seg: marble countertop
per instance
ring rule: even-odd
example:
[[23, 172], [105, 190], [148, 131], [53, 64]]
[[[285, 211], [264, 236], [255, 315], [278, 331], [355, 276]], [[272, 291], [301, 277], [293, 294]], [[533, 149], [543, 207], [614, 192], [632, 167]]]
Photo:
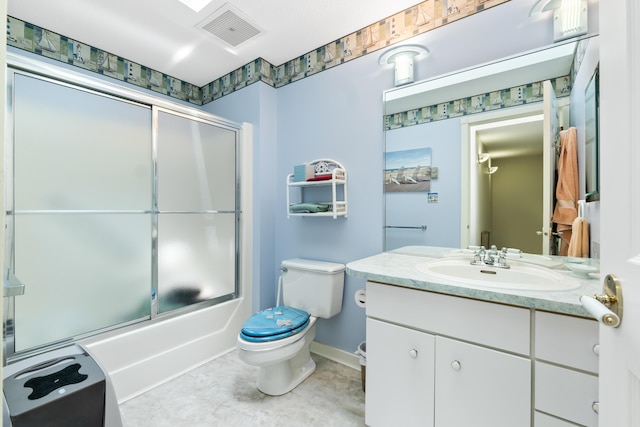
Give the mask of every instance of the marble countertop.
[[[599, 274], [591, 273], [589, 278], [580, 278], [573, 276], [571, 271], [564, 266], [564, 262], [572, 260], [565, 257], [539, 257], [543, 265], [548, 262], [546, 266], [579, 282], [579, 288], [563, 291], [543, 291], [493, 288], [486, 286], [468, 285], [457, 281], [443, 279], [426, 275], [416, 270], [416, 265], [434, 259], [450, 256], [473, 256], [459, 249], [419, 246], [408, 246], [348, 263], [346, 267], [347, 274], [367, 280], [421, 290], [523, 307], [593, 318], [583, 307], [579, 300], [582, 295], [592, 295], [602, 292], [602, 282], [599, 278]], [[584, 260], [585, 263], [597, 266], [597, 260]]]

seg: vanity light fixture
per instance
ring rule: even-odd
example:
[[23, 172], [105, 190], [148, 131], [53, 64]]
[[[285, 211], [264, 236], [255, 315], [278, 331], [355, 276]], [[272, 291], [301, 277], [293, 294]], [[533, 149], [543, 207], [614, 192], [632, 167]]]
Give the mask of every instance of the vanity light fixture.
[[587, 0], [562, 0], [562, 6], [554, 11], [554, 41], [557, 41], [587, 33]]
[[422, 55], [426, 57], [429, 53], [428, 49], [419, 45], [404, 45], [392, 48], [386, 51], [380, 56], [379, 61], [380, 65], [394, 64], [395, 71], [394, 78], [395, 86], [398, 86], [410, 83], [414, 81], [414, 70], [413, 66], [414, 62], [414, 57]]
[[488, 174], [491, 175], [497, 172], [498, 168], [498, 166], [490, 166], [492, 167], [488, 167]]
[[587, 0], [538, 0], [534, 5], [530, 11], [529, 16], [533, 16], [537, 14], [553, 10], [554, 28], [554, 41], [558, 41], [587, 33], [587, 15], [588, 7]]
[[484, 163], [490, 159], [490, 155], [487, 153], [481, 153], [479, 154], [478, 155], [478, 160], [477, 158], [478, 164], [480, 164]]

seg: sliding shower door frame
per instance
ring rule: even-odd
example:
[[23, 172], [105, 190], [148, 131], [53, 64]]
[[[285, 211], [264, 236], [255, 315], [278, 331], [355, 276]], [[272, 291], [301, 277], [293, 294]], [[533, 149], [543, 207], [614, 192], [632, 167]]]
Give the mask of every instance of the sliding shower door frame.
[[[152, 145], [153, 167], [152, 230], [152, 246], [153, 262], [152, 277], [153, 289], [152, 308], [151, 313], [152, 319], [182, 314], [186, 311], [191, 311], [217, 304], [239, 297], [240, 269], [240, 217], [241, 213], [240, 200], [240, 157], [239, 153], [240, 135], [239, 129], [226, 126], [203, 117], [194, 117], [193, 115], [158, 106], [152, 106]], [[233, 167], [235, 188], [233, 209], [222, 210], [214, 209], [206, 209], [190, 210], [186, 209], [176, 210], [161, 209], [158, 198], [161, 190], [158, 186], [159, 133], [159, 116], [162, 112], [177, 117], [189, 120], [190, 122], [214, 126], [218, 128], [235, 131], [234, 138], [234, 153], [235, 163]], [[235, 243], [234, 260], [234, 284], [233, 291], [210, 299], [205, 302], [195, 303], [180, 309], [167, 312], [163, 312], [159, 303], [159, 298], [162, 291], [159, 287], [160, 278], [158, 275], [160, 270], [159, 261], [159, 239], [160, 231], [158, 226], [160, 215], [188, 216], [217, 215], [234, 215], [234, 239]]]
[[[7, 92], [7, 131], [5, 147], [5, 172], [7, 178], [5, 192], [6, 207], [5, 216], [5, 256], [3, 274], [5, 289], [3, 301], [4, 351], [4, 363], [16, 361], [55, 348], [61, 347], [88, 337], [150, 321], [159, 321], [198, 310], [239, 297], [240, 267], [240, 167], [239, 150], [241, 125], [146, 93], [128, 88], [100, 79], [88, 76], [37, 60], [7, 52]], [[13, 257], [15, 242], [15, 197], [13, 185], [15, 176], [13, 123], [14, 91], [13, 83], [16, 73], [31, 76], [43, 80], [106, 97], [151, 108], [152, 119], [150, 160], [152, 169], [151, 177], [152, 205], [150, 211], [122, 211], [123, 214], [139, 213], [151, 215], [151, 251], [150, 316], [69, 337], [17, 352], [15, 348], [15, 299], [21, 296], [7, 296], [8, 291], [15, 267]], [[235, 227], [234, 281], [233, 292], [221, 296], [164, 313], [158, 313], [158, 208], [157, 173], [158, 169], [157, 146], [157, 111], [165, 111], [188, 119], [233, 131], [235, 136], [235, 201], [235, 209], [231, 212], [223, 211], [179, 212], [183, 214], [233, 214]], [[37, 214], [24, 211], [20, 214]], [[88, 214], [101, 212], [84, 211]]]

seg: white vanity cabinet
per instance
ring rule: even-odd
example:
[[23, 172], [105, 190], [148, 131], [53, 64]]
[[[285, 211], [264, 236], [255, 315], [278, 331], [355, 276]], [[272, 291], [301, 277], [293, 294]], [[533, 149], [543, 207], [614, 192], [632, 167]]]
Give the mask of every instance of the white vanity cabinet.
[[493, 427], [528, 426], [531, 422], [531, 362], [528, 356], [530, 349], [530, 310], [375, 283], [367, 282], [367, 363], [366, 424], [372, 426], [460, 426], [489, 425]]
[[371, 427], [399, 426], [456, 427], [462, 426], [521, 427], [541, 427], [598, 426], [597, 404], [598, 398], [598, 323], [590, 319], [441, 294], [405, 287], [367, 281], [367, 367], [365, 421]]

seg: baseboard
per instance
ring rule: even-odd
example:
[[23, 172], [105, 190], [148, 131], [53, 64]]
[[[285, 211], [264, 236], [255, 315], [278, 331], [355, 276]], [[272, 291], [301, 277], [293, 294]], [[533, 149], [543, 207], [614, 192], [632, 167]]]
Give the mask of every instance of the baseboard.
[[328, 345], [313, 341], [310, 346], [310, 351], [321, 356], [359, 371], [361, 369], [359, 360], [359, 356], [354, 353], [350, 353], [345, 351]]

